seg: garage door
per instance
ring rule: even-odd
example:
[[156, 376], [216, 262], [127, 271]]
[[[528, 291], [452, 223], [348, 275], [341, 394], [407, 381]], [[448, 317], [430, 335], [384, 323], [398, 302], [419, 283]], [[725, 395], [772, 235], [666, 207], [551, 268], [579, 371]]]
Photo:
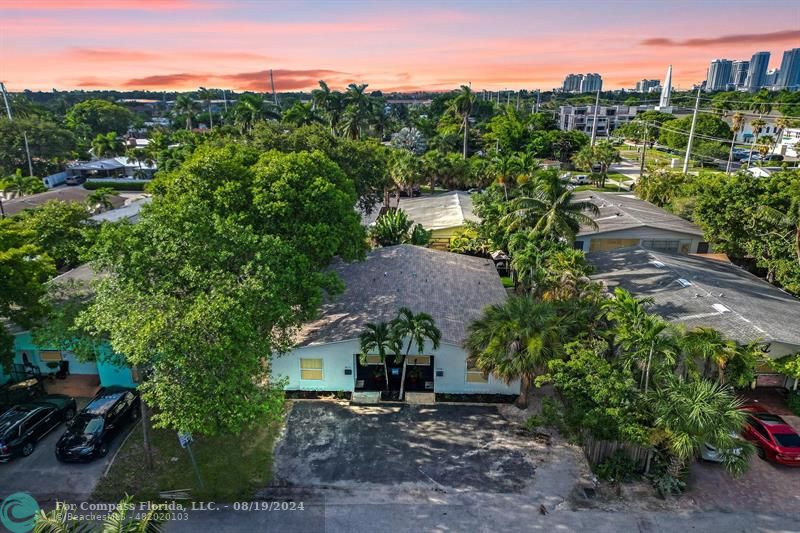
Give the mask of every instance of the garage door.
[[590, 252], [611, 250], [619, 248], [638, 245], [640, 241], [639, 239], [599, 239], [593, 238], [590, 243]]

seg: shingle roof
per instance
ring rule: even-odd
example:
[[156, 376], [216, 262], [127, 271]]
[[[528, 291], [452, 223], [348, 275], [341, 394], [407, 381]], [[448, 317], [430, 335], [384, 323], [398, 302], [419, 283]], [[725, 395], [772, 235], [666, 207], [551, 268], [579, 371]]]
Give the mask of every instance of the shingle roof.
[[465, 221], [472, 221], [476, 222], [480, 221], [473, 213], [473, 206], [470, 193], [459, 191], [450, 191], [452, 192], [414, 198], [400, 198], [399, 207], [407, 214], [409, 219], [422, 225], [425, 229], [432, 230], [459, 227], [464, 225]]
[[600, 210], [600, 214], [593, 218], [599, 227], [597, 231], [587, 227], [582, 227], [579, 235], [590, 235], [594, 233], [603, 233], [639, 227], [651, 227], [665, 230], [693, 235], [703, 236], [702, 230], [692, 223], [666, 211], [629, 193], [609, 193], [593, 191], [582, 191], [574, 194], [575, 200], [593, 202]]
[[430, 313], [442, 334], [442, 341], [460, 345], [466, 336], [466, 329], [471, 321], [478, 318], [485, 306], [504, 301], [506, 292], [491, 260], [444, 252], [411, 245], [401, 245], [373, 250], [362, 262], [336, 264], [333, 268], [345, 283], [345, 291], [323, 305], [318, 319], [305, 325], [296, 339], [297, 345], [323, 344], [357, 338], [366, 324], [393, 320], [401, 307], [409, 307], [412, 311]]
[[[758, 340], [777, 342], [800, 346], [800, 300], [775, 287], [733, 264], [699, 257], [649, 251], [637, 247], [587, 254], [588, 259], [597, 269], [592, 279], [605, 282], [609, 289], [620, 286], [638, 297], [653, 297], [655, 301], [652, 311], [673, 322], [682, 324], [689, 328], [703, 326], [715, 328], [727, 337], [743, 343]], [[687, 280], [691, 285], [683, 286], [678, 279]]]

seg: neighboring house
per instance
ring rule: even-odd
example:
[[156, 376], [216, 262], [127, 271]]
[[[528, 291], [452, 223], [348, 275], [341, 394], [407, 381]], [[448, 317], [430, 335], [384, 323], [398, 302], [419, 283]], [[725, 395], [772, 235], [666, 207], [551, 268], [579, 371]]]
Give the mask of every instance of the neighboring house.
[[708, 251], [708, 245], [703, 239], [703, 232], [699, 227], [648, 202], [642, 200], [630, 193], [604, 193], [593, 191], [581, 191], [574, 195], [575, 201], [590, 201], [599, 208], [599, 216], [593, 217], [598, 229], [583, 226], [576, 237], [574, 248], [589, 252], [601, 251], [633, 246], [641, 246], [649, 249], [686, 254], [691, 253], [704, 253]]
[[[51, 346], [41, 346], [34, 343], [30, 332], [13, 326], [11, 331], [14, 336], [14, 357], [11, 372], [7, 373], [0, 366], [0, 384], [10, 380], [19, 381], [32, 376], [46, 376], [56, 373], [60, 367], [68, 368], [69, 375], [62, 379], [46, 380], [45, 386], [49, 393], [64, 393], [82, 396], [92, 396], [100, 386], [117, 385], [135, 387], [135, 378], [131, 369], [113, 364], [110, 357], [112, 353], [109, 347], [102, 348], [102, 358], [96, 362], [81, 362], [71, 352], [58, 349]], [[96, 275], [87, 264], [55, 277], [50, 283], [72, 284], [78, 290], [83, 290]]]
[[116, 222], [125, 219], [134, 224], [138, 220], [140, 212], [143, 206], [152, 202], [152, 197], [149, 196], [136, 199], [124, 206], [94, 215], [90, 219], [96, 222]]
[[[92, 191], [87, 190], [81, 187], [72, 187], [64, 186], [51, 189], [45, 192], [16, 198], [4, 201], [3, 205], [6, 216], [10, 216], [19, 213], [25, 209], [36, 208], [51, 200], [58, 200], [66, 202], [81, 203], [85, 202]], [[109, 199], [113, 207], [116, 208], [123, 206], [125, 200], [121, 197], [117, 195], [111, 195]]]
[[[491, 260], [450, 253], [411, 245], [401, 245], [373, 250], [363, 262], [339, 263], [333, 269], [345, 284], [344, 292], [323, 305], [317, 319], [305, 325], [296, 337], [296, 346], [290, 353], [273, 355], [271, 372], [274, 379], [287, 378], [286, 390], [342, 392], [378, 390], [385, 386], [380, 359], [374, 354], [368, 354], [368, 365], [361, 365], [359, 337], [367, 324], [393, 320], [402, 306], [416, 313], [425, 312], [432, 316], [442, 335], [440, 348], [434, 351], [429, 344], [421, 354], [414, 348], [405, 387], [411, 392], [515, 395], [519, 393], [519, 381], [508, 383], [469, 367], [462, 345], [470, 322], [480, 317], [485, 306], [505, 301], [506, 294]], [[393, 391], [399, 389], [401, 367], [388, 357]]]
[[453, 237], [464, 229], [466, 221], [479, 222], [479, 218], [473, 214], [473, 207], [471, 194], [463, 191], [453, 191], [445, 193], [413, 198], [400, 198], [399, 208], [405, 212], [410, 220], [421, 225], [427, 230], [433, 231], [431, 245], [436, 248], [442, 248], [446, 249]]
[[761, 178], [759, 177], [768, 178], [774, 174], [785, 170], [783, 167], [779, 166], [764, 167], [758, 166], [752, 166], [745, 169], [745, 171], [754, 177]]
[[800, 128], [788, 128], [784, 129], [773, 150], [773, 153], [785, 156], [786, 157], [797, 158], [800, 154]]
[[138, 176], [142, 179], [152, 179], [153, 176], [157, 169], [155, 163], [148, 164], [144, 162], [134, 161], [124, 156], [108, 158], [90, 161], [78, 162], [68, 165], [66, 171], [73, 177], [79, 177], [89, 179], [120, 178], [133, 177]]
[[[674, 323], [690, 329], [699, 326], [714, 328], [727, 338], [743, 343], [762, 341], [765, 346], [765, 358], [777, 359], [800, 352], [800, 300], [727, 261], [714, 260], [695, 255], [691, 256], [656, 252], [638, 247], [627, 248], [588, 254], [588, 258], [595, 268], [594, 280], [603, 282], [611, 292], [616, 287], [622, 287], [637, 297], [653, 297], [656, 303], [649, 310]], [[765, 365], [758, 368], [757, 386], [797, 386], [796, 381], [775, 373]]]
[[[597, 127], [595, 132], [597, 136], [606, 137], [615, 129], [635, 119], [637, 112], [647, 110], [638, 106], [628, 106], [624, 105], [606, 106], [600, 105], [597, 111]], [[565, 105], [559, 107], [559, 129], [566, 131], [580, 131], [591, 135], [595, 116], [595, 105]]]

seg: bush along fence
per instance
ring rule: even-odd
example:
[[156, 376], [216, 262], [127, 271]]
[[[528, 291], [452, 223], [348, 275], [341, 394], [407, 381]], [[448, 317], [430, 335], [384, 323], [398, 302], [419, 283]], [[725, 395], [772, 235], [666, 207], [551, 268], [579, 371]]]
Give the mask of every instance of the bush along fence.
[[88, 190], [95, 190], [101, 188], [108, 188], [119, 191], [143, 191], [145, 187], [150, 181], [117, 181], [95, 180], [87, 180], [83, 185], [84, 188]]
[[645, 473], [649, 466], [648, 464], [652, 452], [651, 448], [635, 444], [616, 441], [609, 441], [596, 439], [587, 433], [583, 433], [582, 438], [584, 452], [591, 466], [595, 467], [613, 455], [618, 451], [621, 451], [635, 463], [640, 473]]

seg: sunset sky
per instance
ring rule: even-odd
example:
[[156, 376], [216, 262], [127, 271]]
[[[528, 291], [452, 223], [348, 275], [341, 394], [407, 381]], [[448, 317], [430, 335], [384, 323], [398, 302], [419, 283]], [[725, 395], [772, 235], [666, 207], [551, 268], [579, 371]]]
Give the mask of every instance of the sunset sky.
[[370, 88], [383, 90], [450, 89], [469, 81], [477, 89], [549, 89], [560, 85], [567, 72], [599, 72], [606, 88], [632, 87], [639, 78], [663, 78], [668, 64], [673, 64], [675, 85], [686, 88], [704, 78], [709, 61], [715, 58], [748, 59], [756, 50], [772, 51], [770, 69], [779, 66], [782, 50], [800, 46], [800, 1], [594, 1], [503, 2], [495, 1], [321, 1], [315, 2], [251, 0], [0, 0], [0, 78], [11, 91], [84, 88], [149, 89], [195, 89], [199, 86], [265, 91], [268, 68], [274, 69], [277, 90], [309, 89], [321, 78], [337, 89], [353, 81], [370, 83]]

